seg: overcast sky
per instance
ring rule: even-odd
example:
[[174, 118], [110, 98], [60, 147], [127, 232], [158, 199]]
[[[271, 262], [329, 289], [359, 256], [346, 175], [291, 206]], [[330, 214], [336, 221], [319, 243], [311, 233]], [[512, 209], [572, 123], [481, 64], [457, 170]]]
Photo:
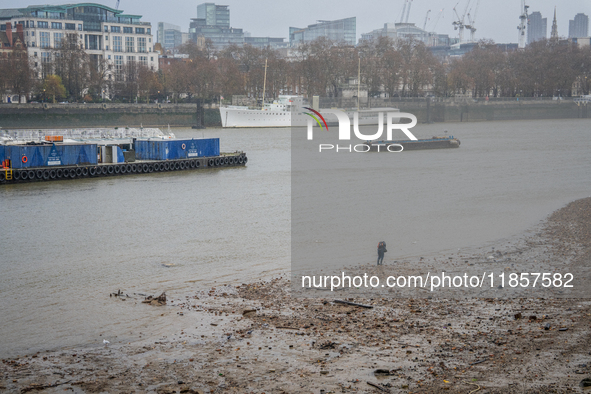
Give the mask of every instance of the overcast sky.
[[[381, 27], [386, 23], [399, 22], [405, 0], [371, 0], [367, 1], [345, 0], [301, 0], [295, 1], [273, 0], [220, 0], [215, 3], [229, 6], [231, 27], [241, 28], [255, 36], [288, 37], [289, 26], [304, 27], [319, 20], [331, 20], [357, 16], [357, 36]], [[487, 38], [499, 43], [516, 43], [517, 39], [521, 0], [480, 0], [475, 22], [477, 39]], [[120, 8], [127, 13], [143, 15], [143, 20], [152, 23], [154, 35], [157, 28], [157, 22], [167, 22], [181, 26], [182, 31], [187, 31], [191, 18], [196, 18], [196, 6], [206, 1], [172, 0], [168, 1], [156, 0], [120, 0]], [[477, 0], [440, 0], [413, 0], [409, 20], [419, 27], [423, 26], [427, 10], [431, 10], [427, 26], [427, 30], [458, 37], [452, 26], [455, 15], [452, 9], [457, 5], [457, 12], [462, 16], [469, 1], [468, 13], [472, 7], [473, 16]], [[568, 22], [579, 12], [591, 15], [591, 0], [530, 0], [525, 2], [530, 6], [529, 12], [540, 11], [543, 17], [548, 17], [548, 36], [551, 30], [554, 8], [557, 7], [558, 32], [560, 36], [568, 36]], [[60, 1], [52, 0], [0, 0], [0, 8], [17, 8], [37, 4], [59, 4], [76, 3], [71, 0]], [[95, 3], [115, 7], [117, 0], [99, 0]], [[435, 27], [436, 18], [443, 8], [443, 12]]]

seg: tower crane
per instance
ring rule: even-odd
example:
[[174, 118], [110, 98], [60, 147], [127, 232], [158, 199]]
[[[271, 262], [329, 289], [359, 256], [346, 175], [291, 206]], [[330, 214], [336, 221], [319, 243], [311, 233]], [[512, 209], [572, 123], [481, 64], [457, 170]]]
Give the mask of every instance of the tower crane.
[[519, 26], [517, 28], [519, 32], [518, 43], [518, 48], [525, 48], [526, 40], [526, 33], [527, 23], [529, 23], [528, 16], [528, 8], [530, 7], [525, 4], [525, 0], [521, 0], [521, 15], [519, 16], [520, 22]]
[[404, 23], [408, 23], [408, 17], [410, 14], [410, 8], [412, 5], [412, 0], [410, 0], [410, 3], [408, 3], [408, 9], [406, 11], [406, 21], [405, 19]]
[[432, 30], [435, 31], [435, 29], [438, 23], [440, 18], [443, 16], [444, 10], [445, 9], [441, 9], [438, 15], [435, 20]]
[[409, 3], [405, 20], [405, 23], [408, 23], [409, 16], [412, 4], [412, 1], [414, 0], [410, 0]]
[[[408, 23], [409, 16], [412, 3], [413, 0], [405, 0], [404, 6], [402, 12], [400, 19], [400, 23]], [[406, 13], [406, 17], [405, 15]]]
[[426, 28], [426, 27], [428, 20], [429, 15], [431, 12], [431, 10], [428, 10], [426, 15], [423, 27], [423, 30], [427, 29]]
[[472, 9], [470, 9], [470, 13], [469, 11], [467, 15], [468, 17], [469, 25], [465, 25], [465, 29], [466, 28], [470, 30], [470, 42], [474, 42], [475, 40], [474, 38], [476, 30], [475, 25], [475, 21], [479, 6], [480, 0], [476, 0], [474, 15], [471, 16]]
[[460, 2], [459, 1], [453, 9], [456, 15], [457, 18], [458, 19], [451, 24], [454, 26], [454, 30], [459, 30], [459, 40], [460, 44], [462, 43], [463, 39], [463, 33], [464, 29], [466, 26], [464, 22], [468, 9], [471, 0], [468, 0], [465, 10], [462, 16], [463, 17], [460, 17], [456, 9]]
[[118, 10], [120, 2], [120, 0], [117, 0], [116, 3], [116, 9]]
[[400, 22], [398, 23], [402, 23], [404, 21], [405, 11], [406, 13], [406, 8], [409, 2], [409, 0], [405, 0], [404, 6], [402, 12], [400, 19]]

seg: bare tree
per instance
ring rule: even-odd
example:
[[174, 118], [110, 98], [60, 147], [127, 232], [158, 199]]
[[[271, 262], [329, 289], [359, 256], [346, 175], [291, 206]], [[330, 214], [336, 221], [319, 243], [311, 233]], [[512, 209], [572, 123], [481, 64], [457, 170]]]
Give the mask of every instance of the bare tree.
[[88, 88], [90, 75], [89, 67], [90, 61], [88, 55], [81, 45], [80, 41], [77, 34], [66, 34], [59, 45], [52, 50], [53, 64], [53, 72], [61, 78], [68, 94], [71, 98], [76, 99], [83, 97], [85, 92]]
[[16, 46], [13, 50], [9, 59], [9, 68], [10, 88], [13, 94], [17, 94], [20, 102], [22, 95], [26, 96], [31, 92], [33, 85], [33, 75], [26, 49], [23, 47]]
[[151, 95], [155, 95], [156, 94], [163, 89], [163, 88], [159, 81], [156, 73], [147, 67], [143, 65], [138, 65], [138, 77], [137, 81], [138, 95], [146, 97], [146, 102], [149, 103]]
[[190, 90], [190, 83], [187, 77], [190, 72], [190, 67], [186, 62], [180, 61], [174, 61], [171, 65], [166, 67], [162, 72], [164, 84], [164, 88], [171, 93], [175, 103], [177, 103], [179, 96], [184, 93], [188, 93]]
[[89, 56], [88, 73], [89, 71], [88, 80], [88, 84], [89, 92], [96, 97], [104, 98], [104, 94], [111, 91], [111, 82], [108, 77], [111, 69], [109, 62], [100, 55]]
[[423, 42], [411, 38], [404, 40], [399, 40], [398, 49], [402, 57], [402, 96], [409, 95], [415, 97], [423, 94], [425, 89], [433, 84], [433, 77], [432, 70], [435, 66], [437, 61], [433, 55]]

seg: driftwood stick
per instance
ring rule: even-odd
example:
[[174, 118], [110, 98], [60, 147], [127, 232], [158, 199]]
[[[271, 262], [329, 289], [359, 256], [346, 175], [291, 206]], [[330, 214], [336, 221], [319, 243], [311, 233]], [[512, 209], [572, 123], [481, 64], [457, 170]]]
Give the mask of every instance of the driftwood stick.
[[367, 380], [367, 384], [378, 389], [379, 390], [383, 392], [390, 393], [390, 391], [380, 386], [375, 384], [368, 381]]
[[368, 305], [360, 304], [347, 301], [339, 300], [335, 300], [332, 302], [343, 304], [360, 307], [364, 308], [371, 309], [374, 307], [370, 305]]

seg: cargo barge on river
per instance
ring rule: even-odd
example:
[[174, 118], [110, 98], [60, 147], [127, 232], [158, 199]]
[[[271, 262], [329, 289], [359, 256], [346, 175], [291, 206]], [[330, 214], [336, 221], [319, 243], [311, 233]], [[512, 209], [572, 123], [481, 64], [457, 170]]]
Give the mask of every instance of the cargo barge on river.
[[411, 140], [389, 141], [368, 141], [366, 145], [370, 146], [370, 151], [377, 152], [391, 152], [411, 150], [434, 149], [459, 148], [460, 144], [460, 140], [452, 136], [440, 137], [434, 137], [430, 139]]
[[37, 181], [99, 177], [227, 167], [246, 165], [248, 159], [244, 152], [221, 153], [219, 138], [183, 139], [176, 139], [173, 133], [164, 134], [160, 129], [126, 129], [31, 130], [0, 131], [0, 184]]

